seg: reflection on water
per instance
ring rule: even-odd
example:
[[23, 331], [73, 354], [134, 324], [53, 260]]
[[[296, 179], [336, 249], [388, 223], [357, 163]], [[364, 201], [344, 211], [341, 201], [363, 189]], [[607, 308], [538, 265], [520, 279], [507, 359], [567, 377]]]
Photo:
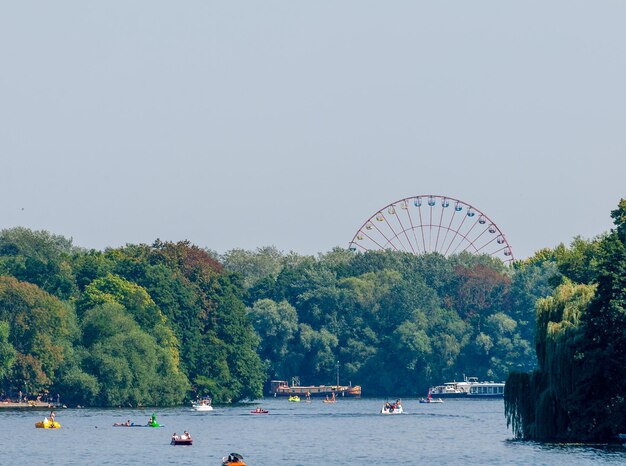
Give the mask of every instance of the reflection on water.
[[[419, 404], [417, 400], [403, 399], [405, 414], [394, 416], [381, 416], [379, 412], [384, 399], [342, 399], [333, 405], [317, 400], [307, 403], [290, 403], [285, 399], [270, 398], [257, 403], [232, 406], [216, 406], [212, 412], [196, 412], [188, 408], [162, 409], [90, 409], [57, 411], [57, 419], [64, 427], [56, 430], [34, 429], [34, 423], [48, 413], [44, 411], [0, 411], [0, 434], [3, 441], [0, 464], [82, 465], [87, 464], [198, 464], [219, 465], [221, 458], [231, 452], [241, 452], [249, 465], [308, 465], [449, 464], [626, 464], [626, 448], [622, 446], [600, 446], [544, 444], [511, 440], [512, 434], [506, 427], [502, 400], [448, 400], [443, 404]], [[156, 412], [158, 421], [166, 428], [121, 428], [111, 426], [115, 422], [131, 421], [145, 425], [152, 412]], [[195, 440], [192, 447], [169, 446], [171, 434], [189, 430]], [[258, 405], [271, 412], [264, 415], [249, 414]]]

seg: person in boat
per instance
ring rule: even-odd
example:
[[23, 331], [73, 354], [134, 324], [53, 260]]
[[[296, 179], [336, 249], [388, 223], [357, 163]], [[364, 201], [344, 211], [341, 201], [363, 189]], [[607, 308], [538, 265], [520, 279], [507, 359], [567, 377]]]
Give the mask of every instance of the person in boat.
[[51, 411], [49, 418], [50, 423], [54, 423], [55, 417], [55, 412], [53, 411]]
[[235, 453], [231, 453], [227, 458], [227, 463], [233, 462], [234, 463], [239, 463], [243, 462], [243, 457], [239, 454]]
[[328, 395], [326, 395], [325, 400], [326, 401], [330, 401]]
[[182, 437], [182, 438], [191, 440], [191, 437], [188, 431], [184, 431], [184, 433]]
[[175, 432], [174, 432], [172, 436], [172, 441], [175, 441], [179, 439], [179, 438]]
[[123, 426], [130, 427], [132, 425], [130, 420], [125, 421], [127, 422], [119, 423], [117, 422], [112, 425], [114, 426]]

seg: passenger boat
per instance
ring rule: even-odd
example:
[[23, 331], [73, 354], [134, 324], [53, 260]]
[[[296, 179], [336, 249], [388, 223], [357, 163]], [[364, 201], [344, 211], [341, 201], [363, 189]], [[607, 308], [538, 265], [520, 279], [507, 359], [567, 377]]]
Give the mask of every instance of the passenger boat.
[[362, 391], [361, 386], [351, 386], [353, 385], [344, 386], [339, 384], [326, 386], [327, 385], [316, 385], [300, 386], [297, 378], [293, 378], [291, 386], [286, 380], [272, 380], [270, 383], [270, 395], [277, 396], [296, 396], [306, 397], [308, 392], [310, 397], [321, 397], [330, 396], [334, 393], [336, 397], [351, 397], [360, 398]]
[[245, 463], [243, 458], [241, 454], [236, 453], [232, 453], [227, 457], [223, 457], [222, 460], [222, 466], [246, 466], [246, 463]]
[[53, 428], [60, 428], [61, 426], [59, 422], [55, 421], [51, 421], [46, 418], [45, 417], [44, 421], [40, 421], [35, 423], [35, 427], [38, 428], [44, 428], [48, 429]]
[[192, 403], [192, 408], [197, 411], [211, 411], [213, 410], [211, 398], [204, 398], [202, 399], [195, 401], [197, 402]]
[[469, 387], [468, 398], [503, 398], [504, 394], [505, 382], [479, 382]]
[[505, 382], [480, 382], [477, 377], [464, 377], [464, 381], [460, 382], [447, 382], [442, 385], [430, 388], [429, 391], [432, 395], [442, 398], [503, 398]]

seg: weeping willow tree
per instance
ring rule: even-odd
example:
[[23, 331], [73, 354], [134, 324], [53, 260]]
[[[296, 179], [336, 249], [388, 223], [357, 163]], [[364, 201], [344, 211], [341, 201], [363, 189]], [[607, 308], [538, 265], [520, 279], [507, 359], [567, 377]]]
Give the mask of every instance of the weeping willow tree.
[[552, 296], [538, 300], [536, 307], [537, 326], [536, 333], [536, 346], [539, 368], [532, 373], [511, 373], [507, 381], [505, 393], [505, 412], [507, 419], [507, 425], [511, 426], [516, 437], [528, 439], [559, 439], [568, 429], [570, 419], [567, 400], [575, 391], [577, 383], [576, 378], [579, 371], [580, 360], [579, 350], [584, 333], [581, 318], [594, 295], [595, 285], [578, 285], [567, 281], [555, 290]]
[[551, 297], [538, 300], [536, 306], [536, 348], [539, 368], [530, 374], [512, 373], [507, 380], [505, 391], [505, 415], [517, 438], [540, 440], [589, 441], [613, 441], [619, 433], [626, 432], [626, 199], [621, 199], [618, 209], [611, 212], [617, 228], [598, 240], [594, 260], [595, 275], [592, 280], [593, 284], [576, 284], [568, 280], [558, 287]]

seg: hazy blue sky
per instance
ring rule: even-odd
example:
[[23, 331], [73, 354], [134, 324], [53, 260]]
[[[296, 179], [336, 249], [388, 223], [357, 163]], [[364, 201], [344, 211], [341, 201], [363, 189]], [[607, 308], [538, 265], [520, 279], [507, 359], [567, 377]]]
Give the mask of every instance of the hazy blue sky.
[[609, 213], [626, 194], [626, 4], [622, 1], [274, 1], [21, 1], [3, 2], [0, 8], [0, 228], [23, 226], [72, 237], [76, 245], [101, 249], [131, 243], [186, 239], [219, 251], [268, 245], [305, 254], [327, 251], [335, 245], [346, 247], [358, 227], [374, 212], [396, 199], [427, 193], [455, 196], [487, 213], [506, 234], [517, 259], [578, 236], [591, 237], [612, 227]]

